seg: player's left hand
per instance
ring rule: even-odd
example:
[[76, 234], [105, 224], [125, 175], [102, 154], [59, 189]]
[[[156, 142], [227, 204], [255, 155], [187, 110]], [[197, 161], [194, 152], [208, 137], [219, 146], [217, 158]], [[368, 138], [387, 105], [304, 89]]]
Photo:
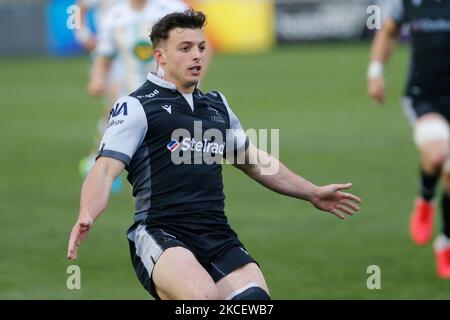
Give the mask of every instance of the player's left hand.
[[80, 245], [82, 241], [86, 238], [89, 231], [93, 223], [92, 217], [85, 216], [79, 218], [73, 227], [70, 237], [68, 247], [68, 251], [67, 255], [68, 259], [73, 260], [77, 260], [77, 252]]
[[359, 211], [358, 203], [362, 202], [360, 198], [352, 194], [345, 192], [340, 191], [342, 190], [349, 189], [352, 185], [350, 182], [345, 184], [334, 184], [318, 187], [316, 192], [312, 196], [310, 201], [315, 207], [321, 210], [329, 212], [341, 219], [345, 219], [347, 215], [352, 215], [358, 211]]

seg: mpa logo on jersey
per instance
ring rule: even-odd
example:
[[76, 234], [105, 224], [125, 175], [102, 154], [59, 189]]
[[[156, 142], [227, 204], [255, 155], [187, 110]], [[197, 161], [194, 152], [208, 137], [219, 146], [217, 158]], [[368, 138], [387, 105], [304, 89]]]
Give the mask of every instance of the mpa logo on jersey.
[[168, 146], [166, 146], [169, 151], [174, 152], [179, 146], [180, 145], [177, 140], [173, 140], [168, 144], [166, 145]]

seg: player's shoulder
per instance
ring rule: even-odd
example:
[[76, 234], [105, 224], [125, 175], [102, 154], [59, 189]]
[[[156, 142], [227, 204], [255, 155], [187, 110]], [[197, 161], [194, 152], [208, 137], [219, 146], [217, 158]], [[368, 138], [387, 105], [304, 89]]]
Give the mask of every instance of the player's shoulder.
[[107, 129], [116, 130], [125, 127], [140, 125], [141, 126], [145, 125], [145, 111], [139, 100], [133, 97], [129, 96], [123, 96], [116, 100], [110, 111], [108, 119]]
[[140, 100], [130, 95], [128, 96], [123, 96], [117, 99], [112, 108], [110, 112], [110, 117], [115, 117], [121, 115], [126, 116], [131, 112], [136, 111], [140, 111], [143, 107]]
[[229, 113], [229, 106], [226, 97], [219, 91], [210, 91], [206, 93], [199, 92], [199, 95], [206, 99], [208, 104], [214, 106], [219, 109], [223, 112], [227, 114]]
[[206, 98], [212, 102], [222, 105], [227, 108], [229, 108], [228, 102], [226, 97], [222, 92], [218, 91], [211, 91], [204, 94], [202, 95]]
[[147, 108], [152, 106], [152, 102], [160, 99], [158, 98], [170, 99], [170, 97], [159, 87], [152, 82], [148, 80], [132, 93], [131, 92], [130, 97], [137, 99], [141, 105]]
[[224, 96], [221, 92], [217, 91], [208, 91], [210, 92], [202, 93], [204, 92], [200, 92], [198, 93], [207, 99], [208, 99], [215, 102], [221, 103], [225, 102], [223, 101]]

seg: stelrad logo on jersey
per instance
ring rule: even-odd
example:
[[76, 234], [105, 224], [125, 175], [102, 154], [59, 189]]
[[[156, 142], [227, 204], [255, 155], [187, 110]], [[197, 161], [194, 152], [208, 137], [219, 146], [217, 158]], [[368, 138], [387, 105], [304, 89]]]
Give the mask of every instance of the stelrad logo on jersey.
[[191, 164], [193, 159], [194, 164], [205, 164], [221, 163], [225, 152], [225, 140], [221, 131], [217, 129], [211, 128], [202, 132], [201, 121], [194, 121], [194, 137], [192, 137], [189, 131], [185, 129], [176, 129], [172, 134], [171, 141], [166, 146], [171, 153], [171, 159], [174, 164]]
[[182, 140], [181, 145], [181, 149], [184, 151], [189, 151], [193, 150], [197, 152], [210, 153], [219, 154], [223, 155], [224, 153], [225, 143], [217, 144], [219, 143], [214, 142], [210, 142], [205, 139], [202, 141], [196, 141], [194, 137], [193, 139], [187, 137]]
[[180, 144], [176, 140], [172, 140], [169, 144], [166, 145], [167, 149], [171, 151], [172, 152], [173, 152], [178, 148]]
[[172, 152], [176, 151], [180, 145], [182, 151], [186, 152], [187, 151], [191, 151], [207, 153], [211, 153], [223, 155], [225, 147], [225, 143], [220, 144], [215, 142], [210, 142], [205, 139], [202, 141], [197, 141], [188, 137], [184, 137], [181, 144], [176, 140], [172, 140], [167, 146], [168, 150]]

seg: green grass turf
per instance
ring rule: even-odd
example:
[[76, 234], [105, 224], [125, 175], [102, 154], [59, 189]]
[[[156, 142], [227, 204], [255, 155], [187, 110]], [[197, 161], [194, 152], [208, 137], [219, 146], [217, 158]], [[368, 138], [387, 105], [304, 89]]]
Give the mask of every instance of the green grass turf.
[[[365, 74], [369, 52], [369, 44], [325, 44], [281, 47], [265, 55], [216, 56], [203, 85], [205, 90], [213, 89], [222, 91], [246, 128], [280, 128], [280, 159], [293, 170], [319, 184], [350, 181], [354, 183], [352, 191], [364, 199], [360, 214], [342, 222], [328, 214], [317, 211], [307, 203], [275, 194], [257, 184], [229, 165], [224, 168], [227, 216], [250, 253], [260, 262], [274, 299], [375, 299], [448, 298], [449, 282], [436, 279], [432, 246], [414, 247], [408, 236], [408, 219], [417, 184], [418, 161], [408, 125], [399, 106], [407, 65], [407, 49], [400, 46], [388, 68], [388, 102], [383, 108], [374, 107], [366, 96]], [[77, 214], [81, 181], [77, 169], [79, 161], [90, 149], [97, 119], [101, 113], [100, 101], [87, 96], [85, 89], [89, 62], [87, 58], [65, 59], [36, 58], [28, 59], [2, 58], [0, 62], [1, 136], [0, 212], [1, 216], [0, 249], [0, 299], [147, 299], [148, 295], [137, 280], [130, 262], [125, 233], [132, 220], [131, 201], [126, 192], [112, 196], [108, 209], [95, 225], [88, 239], [81, 247], [77, 262], [82, 271], [81, 290], [68, 290], [66, 268], [72, 263], [65, 259], [68, 236]], [[366, 285], [368, 265], [378, 265], [381, 269], [381, 290], [368, 290]]]

